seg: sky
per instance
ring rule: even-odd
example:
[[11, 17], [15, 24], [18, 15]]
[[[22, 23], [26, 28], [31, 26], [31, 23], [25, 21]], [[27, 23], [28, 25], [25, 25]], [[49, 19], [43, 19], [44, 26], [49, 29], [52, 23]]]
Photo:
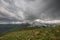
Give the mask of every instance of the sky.
[[0, 0], [0, 23], [5, 22], [15, 22], [19, 21], [17, 22], [29, 21], [33, 21], [38, 19], [43, 20], [49, 21], [47, 20], [51, 21], [49, 20], [60, 20], [60, 0]]

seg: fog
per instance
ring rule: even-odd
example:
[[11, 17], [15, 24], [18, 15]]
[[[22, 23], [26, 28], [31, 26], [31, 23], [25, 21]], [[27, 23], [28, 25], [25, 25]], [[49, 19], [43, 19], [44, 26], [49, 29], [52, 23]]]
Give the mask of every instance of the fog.
[[[45, 21], [46, 19], [46, 23], [48, 21], [52, 22], [51, 21], [51, 20], [55, 20], [56, 22], [56, 20], [60, 20], [60, 0], [0, 0], [0, 22], [12, 22], [15, 21], [13, 22], [19, 21], [17, 22], [29, 21], [33, 21], [39, 19]], [[55, 21], [52, 21], [53, 22]], [[0, 24], [1, 24], [2, 23], [0, 23]], [[60, 21], [59, 21], [59, 22], [60, 22]]]

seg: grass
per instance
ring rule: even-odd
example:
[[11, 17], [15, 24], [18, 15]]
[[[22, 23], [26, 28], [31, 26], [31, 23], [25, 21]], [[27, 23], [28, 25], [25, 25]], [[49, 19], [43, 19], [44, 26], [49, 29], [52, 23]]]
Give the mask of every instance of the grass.
[[18, 29], [13, 30], [15, 31], [9, 32], [8, 32], [4, 35], [0, 37], [0, 40], [60, 40], [60, 26], [56, 27], [43, 28], [34, 27], [24, 28], [22, 30]]

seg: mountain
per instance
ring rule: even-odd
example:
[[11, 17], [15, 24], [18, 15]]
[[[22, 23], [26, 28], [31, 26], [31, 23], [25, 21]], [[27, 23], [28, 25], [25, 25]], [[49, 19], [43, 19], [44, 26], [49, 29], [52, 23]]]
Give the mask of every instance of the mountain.
[[47, 20], [35, 19], [37, 20], [35, 20], [30, 24], [33, 26], [38, 26], [42, 27], [40, 26], [49, 27], [55, 27], [56, 25], [60, 25], [60, 20], [49, 20], [51, 21]]

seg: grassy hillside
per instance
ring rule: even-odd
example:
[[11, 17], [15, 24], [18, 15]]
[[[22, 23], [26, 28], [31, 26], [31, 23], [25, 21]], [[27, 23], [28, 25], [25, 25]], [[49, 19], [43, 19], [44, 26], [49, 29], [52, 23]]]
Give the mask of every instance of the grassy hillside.
[[0, 37], [0, 40], [60, 40], [60, 27], [56, 27], [44, 28], [32, 27], [28, 28], [23, 28], [22, 30], [16, 29], [14, 31], [5, 33], [4, 35]]

